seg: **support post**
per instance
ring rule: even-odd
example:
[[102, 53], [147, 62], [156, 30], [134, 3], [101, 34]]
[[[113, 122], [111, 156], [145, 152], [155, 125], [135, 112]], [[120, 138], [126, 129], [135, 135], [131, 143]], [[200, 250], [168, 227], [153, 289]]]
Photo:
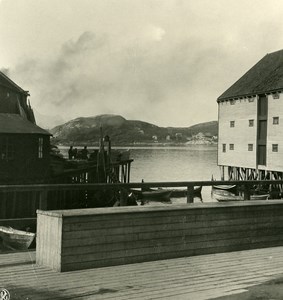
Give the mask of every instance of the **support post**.
[[194, 201], [194, 187], [193, 185], [189, 185], [188, 187], [187, 185], [187, 203], [193, 203]]
[[127, 189], [121, 189], [120, 192], [120, 206], [127, 206], [128, 193]]
[[250, 200], [250, 189], [249, 185], [244, 185], [244, 200]]
[[47, 191], [40, 191], [39, 207], [42, 210], [46, 210], [47, 208]]

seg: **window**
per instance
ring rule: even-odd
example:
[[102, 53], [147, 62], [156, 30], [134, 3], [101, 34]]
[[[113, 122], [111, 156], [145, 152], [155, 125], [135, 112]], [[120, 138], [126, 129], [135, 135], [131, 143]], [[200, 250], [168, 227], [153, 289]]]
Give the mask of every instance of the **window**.
[[39, 138], [38, 141], [38, 158], [43, 158], [43, 138]]
[[273, 117], [273, 123], [274, 125], [278, 125], [279, 123], [279, 117]]
[[278, 152], [278, 144], [272, 144], [272, 152]]
[[234, 150], [234, 144], [229, 144], [229, 148], [230, 150]]
[[13, 160], [15, 155], [15, 150], [14, 145], [8, 137], [0, 139], [0, 160], [4, 160], [8, 161], [9, 160]]
[[250, 120], [249, 121], [249, 127], [253, 127], [254, 125], [254, 120], [252, 119]]
[[222, 144], [222, 152], [226, 152], [226, 144]]
[[253, 151], [253, 144], [248, 144], [248, 151]]
[[235, 121], [230, 121], [230, 127], [235, 127]]
[[280, 96], [278, 92], [274, 93], [272, 93], [273, 100], [274, 99], [279, 99]]

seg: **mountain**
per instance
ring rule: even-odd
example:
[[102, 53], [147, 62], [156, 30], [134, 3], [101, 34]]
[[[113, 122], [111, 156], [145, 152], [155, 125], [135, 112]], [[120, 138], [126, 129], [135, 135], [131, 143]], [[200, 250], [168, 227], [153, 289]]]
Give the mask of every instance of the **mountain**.
[[99, 115], [92, 117], [80, 117], [55, 127], [50, 131], [53, 135], [54, 141], [61, 144], [78, 144], [97, 145], [100, 137], [100, 128], [102, 126], [103, 136], [108, 135], [111, 139], [113, 145], [145, 144], [152, 143], [186, 143], [192, 141], [196, 138], [211, 140], [213, 136], [217, 135], [217, 121], [201, 123], [190, 127], [160, 127], [146, 122], [135, 120], [127, 120], [121, 116], [117, 115]]

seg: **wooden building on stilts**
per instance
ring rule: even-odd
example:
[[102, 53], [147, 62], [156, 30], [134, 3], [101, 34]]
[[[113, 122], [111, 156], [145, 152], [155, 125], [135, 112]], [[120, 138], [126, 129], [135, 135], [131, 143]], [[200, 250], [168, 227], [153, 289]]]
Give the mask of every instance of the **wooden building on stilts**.
[[233, 180], [246, 180], [283, 179], [283, 67], [283, 49], [266, 55], [229, 88], [217, 99], [218, 105], [219, 136], [218, 147], [218, 164], [221, 169], [221, 175], [222, 179]]

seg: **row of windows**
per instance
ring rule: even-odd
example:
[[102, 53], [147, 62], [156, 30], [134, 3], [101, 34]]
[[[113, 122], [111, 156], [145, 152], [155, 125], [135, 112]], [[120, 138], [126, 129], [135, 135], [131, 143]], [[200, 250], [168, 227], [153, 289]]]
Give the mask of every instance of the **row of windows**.
[[[15, 146], [11, 139], [8, 138], [4, 138], [0, 140], [0, 160], [7, 160], [5, 161], [14, 160], [15, 158]], [[43, 138], [39, 138], [38, 141], [38, 158], [43, 158]]]
[[[272, 144], [272, 152], [278, 152], [278, 144]], [[248, 144], [248, 151], [253, 151], [253, 144]], [[226, 144], [222, 144], [222, 152], [226, 152]], [[229, 144], [229, 150], [234, 150], [234, 144]]]
[[[274, 125], [278, 125], [279, 123], [279, 117], [273, 117], [273, 123]], [[254, 119], [250, 119], [249, 121], [248, 119], [248, 123], [249, 127], [253, 127], [254, 125]], [[235, 121], [230, 121], [230, 127], [235, 127]]]

